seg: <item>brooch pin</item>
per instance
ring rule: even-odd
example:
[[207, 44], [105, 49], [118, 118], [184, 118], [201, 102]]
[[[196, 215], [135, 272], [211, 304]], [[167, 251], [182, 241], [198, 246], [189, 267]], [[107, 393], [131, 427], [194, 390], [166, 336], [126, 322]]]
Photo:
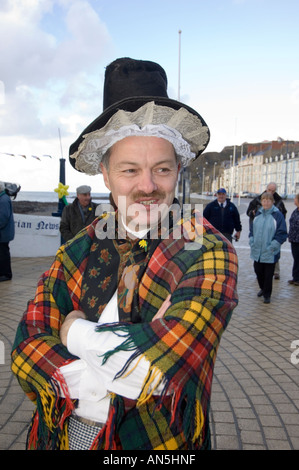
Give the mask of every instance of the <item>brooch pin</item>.
[[140, 240], [139, 243], [139, 245], [142, 249], [143, 247], [146, 253], [147, 252], [147, 248], [148, 244], [146, 240], [142, 239], [144, 240]]

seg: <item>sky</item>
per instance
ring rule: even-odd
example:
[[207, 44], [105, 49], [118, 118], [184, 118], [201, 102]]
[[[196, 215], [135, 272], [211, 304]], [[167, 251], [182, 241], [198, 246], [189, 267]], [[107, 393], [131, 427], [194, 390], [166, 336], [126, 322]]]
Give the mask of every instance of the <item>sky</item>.
[[199, 112], [210, 128], [211, 138], [207, 151], [221, 151], [225, 145], [238, 145], [276, 139], [299, 140], [299, 0], [55, 0], [0, 0], [0, 180], [19, 183], [24, 191], [53, 191], [58, 186], [60, 158], [65, 159], [66, 183], [72, 193], [80, 184], [89, 184], [94, 192], [106, 192], [102, 177], [83, 175], [72, 168], [68, 160], [69, 147], [81, 133], [102, 111], [102, 96], [105, 67], [116, 58], [125, 56], [158, 62], [166, 71], [168, 78], [168, 95], [189, 105]]

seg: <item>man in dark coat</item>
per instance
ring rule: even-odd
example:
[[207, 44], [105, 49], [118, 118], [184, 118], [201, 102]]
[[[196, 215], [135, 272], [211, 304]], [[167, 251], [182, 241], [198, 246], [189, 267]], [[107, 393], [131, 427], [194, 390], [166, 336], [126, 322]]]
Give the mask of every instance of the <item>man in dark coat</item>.
[[63, 210], [60, 225], [60, 231], [63, 238], [65, 242], [71, 239], [81, 230], [85, 227], [91, 224], [95, 218], [95, 212], [97, 205], [91, 201], [91, 197], [90, 193], [91, 189], [89, 186], [84, 185], [77, 188], [77, 196], [75, 200], [70, 204], [66, 206]]
[[[273, 194], [274, 200], [274, 204], [282, 213], [285, 219], [287, 211], [281, 197], [276, 191], [277, 187], [276, 183], [272, 182], [267, 185], [266, 191], [265, 189], [264, 193], [269, 192]], [[262, 206], [261, 203], [261, 197], [263, 193], [262, 193], [251, 201], [248, 207], [247, 212], [248, 217], [249, 216], [250, 220], [250, 224], [251, 224], [253, 220], [258, 209]]]
[[[274, 204], [280, 211], [283, 215], [285, 219], [287, 211], [280, 195], [276, 192], [277, 186], [275, 182], [270, 182], [267, 186], [266, 190], [261, 194], [252, 200], [249, 205], [247, 210], [247, 214], [249, 218], [249, 224], [251, 228], [251, 226], [256, 213], [261, 206], [262, 206], [261, 201], [261, 195], [267, 192], [272, 194], [274, 198]], [[275, 264], [275, 268], [274, 277], [276, 279], [280, 279], [280, 266], [279, 261]]]
[[7, 281], [12, 279], [11, 262], [10, 252], [9, 247], [9, 242], [13, 240], [15, 233], [13, 212], [12, 205], [10, 197], [6, 194], [4, 182], [0, 182], [0, 282]]
[[240, 220], [240, 216], [237, 208], [226, 196], [226, 191], [224, 188], [220, 188], [217, 192], [217, 199], [208, 204], [204, 210], [203, 214], [206, 219], [218, 230], [231, 242], [234, 230], [236, 231], [235, 235], [235, 239], [239, 240], [242, 228]]

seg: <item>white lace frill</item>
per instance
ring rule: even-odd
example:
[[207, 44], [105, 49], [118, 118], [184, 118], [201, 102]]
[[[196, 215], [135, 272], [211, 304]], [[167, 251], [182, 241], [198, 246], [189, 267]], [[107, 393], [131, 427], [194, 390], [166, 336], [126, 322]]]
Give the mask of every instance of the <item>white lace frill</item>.
[[173, 145], [176, 152], [180, 158], [182, 166], [187, 166], [195, 157], [198, 152], [204, 149], [209, 139], [208, 128], [202, 124], [198, 117], [190, 113], [184, 108], [177, 110], [163, 106], [156, 105], [153, 101], [146, 104], [134, 112], [128, 112], [121, 110], [117, 111], [111, 118], [104, 127], [100, 129], [85, 135], [83, 141], [76, 152], [71, 157], [76, 160], [75, 166], [79, 170], [88, 174], [93, 175], [101, 173], [100, 164], [102, 157], [111, 146], [117, 142], [129, 136], [152, 136], [166, 139]]

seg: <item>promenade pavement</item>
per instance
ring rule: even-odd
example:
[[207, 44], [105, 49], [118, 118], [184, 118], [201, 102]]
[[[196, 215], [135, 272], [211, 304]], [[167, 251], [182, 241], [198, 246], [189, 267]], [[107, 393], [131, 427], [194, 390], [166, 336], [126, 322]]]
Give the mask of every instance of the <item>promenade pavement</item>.
[[[257, 297], [258, 287], [249, 255], [248, 238], [248, 219], [245, 213], [248, 201], [242, 202], [239, 208], [243, 225], [241, 240], [235, 246], [239, 259], [239, 279], [238, 283], [239, 303], [223, 336], [220, 345], [216, 362], [212, 394], [210, 419], [212, 435], [212, 448], [216, 450], [299, 450], [299, 287], [290, 285], [286, 282], [291, 278], [292, 258], [288, 241], [283, 245], [280, 266], [280, 280], [273, 280], [273, 292], [270, 304], [264, 304], [262, 299]], [[12, 259], [13, 281], [0, 283], [0, 355], [0, 419], [0, 450], [21, 450], [25, 448], [26, 434], [33, 408], [32, 404], [24, 395], [15, 378], [10, 371], [10, 353], [17, 325], [29, 299], [34, 295], [37, 280], [41, 273], [49, 267], [53, 258], [16, 258]], [[294, 209], [292, 202], [287, 202], [288, 218]], [[292, 342], [297, 341], [297, 346]]]

